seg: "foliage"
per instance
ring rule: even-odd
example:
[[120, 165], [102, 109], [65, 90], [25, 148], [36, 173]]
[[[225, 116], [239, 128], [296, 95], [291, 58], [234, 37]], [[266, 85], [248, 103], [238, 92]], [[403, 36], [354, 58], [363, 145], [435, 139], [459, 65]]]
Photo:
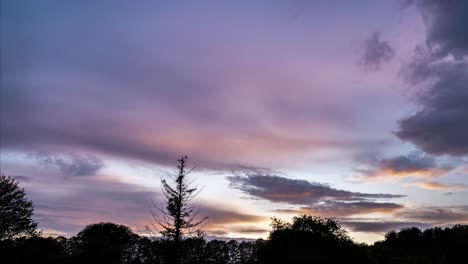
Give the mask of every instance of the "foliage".
[[[337, 228], [335, 220], [304, 216], [298, 216], [290, 223], [282, 221], [276, 224], [268, 240], [240, 241], [205, 240], [199, 237], [188, 238], [180, 241], [181, 257], [178, 263], [183, 264], [250, 264], [273, 263], [350, 263], [399, 264], [443, 264], [462, 263], [468, 244], [468, 225], [456, 225], [450, 228], [433, 228], [422, 231], [416, 228], [405, 228], [397, 232], [393, 231], [387, 234], [385, 240], [378, 242], [371, 246], [355, 243], [347, 237], [341, 237], [342, 228]], [[132, 233], [128, 227], [111, 223], [100, 223], [87, 226], [77, 235], [69, 239], [62, 237], [58, 238], [34, 236], [0, 240], [0, 263], [19, 264], [40, 263], [59, 264], [106, 263], [133, 264], [162, 264], [173, 263], [170, 256], [173, 240], [144, 238]]]
[[71, 239], [73, 251], [72, 254], [82, 261], [84, 263], [110, 263], [114, 264], [121, 263], [128, 263], [134, 255], [135, 245], [138, 238], [128, 227], [111, 223], [96, 223], [98, 224], [87, 225], [84, 229]]
[[466, 249], [468, 249], [468, 225], [456, 225], [451, 228], [447, 228], [443, 229], [439, 227], [431, 228], [422, 231], [415, 227], [402, 229], [398, 232], [392, 231], [386, 234], [385, 240], [377, 242], [370, 248], [370, 257], [377, 263], [399, 263], [403, 264], [416, 263], [442, 263], [446, 264], [457, 263], [462, 263], [459, 261], [466, 258]]
[[350, 258], [356, 259], [361, 263], [366, 263], [367, 259], [356, 246], [348, 236], [345, 230], [340, 226], [339, 222], [332, 218], [324, 218], [307, 215], [301, 215], [293, 218], [292, 223], [285, 222], [277, 218], [272, 218], [272, 230], [270, 233], [269, 238], [263, 246], [261, 250], [259, 263], [270, 263], [274, 262], [281, 263], [340, 263]]
[[0, 240], [22, 236], [30, 236], [36, 234], [37, 223], [33, 221], [32, 217], [33, 213], [33, 203], [27, 199], [24, 189], [22, 189], [18, 186], [18, 182], [12, 178], [3, 174], [0, 174]]

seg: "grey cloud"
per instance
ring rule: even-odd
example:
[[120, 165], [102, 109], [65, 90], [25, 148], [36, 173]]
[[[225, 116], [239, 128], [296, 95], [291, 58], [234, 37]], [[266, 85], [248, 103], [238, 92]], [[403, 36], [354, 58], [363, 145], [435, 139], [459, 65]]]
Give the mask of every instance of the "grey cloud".
[[449, 1], [427, 0], [415, 0], [416, 4], [422, 13], [428, 28], [427, 36], [427, 44], [435, 50], [439, 56], [446, 56], [447, 54], [451, 54], [457, 58], [462, 57], [468, 53], [468, 28], [464, 25], [468, 24], [468, 18], [466, 15], [468, 12], [468, 2], [464, 1]]
[[399, 138], [413, 143], [426, 152], [439, 155], [446, 154], [457, 156], [463, 156], [468, 154], [468, 105], [468, 63], [466, 59], [468, 52], [468, 29], [465, 25], [468, 21], [466, 14], [468, 10], [468, 4], [464, 1], [441, 1], [431, 0], [423, 1], [414, 1], [423, 14], [427, 27], [426, 46], [417, 47], [413, 60], [403, 68], [403, 74], [410, 85], [420, 84], [424, 87], [417, 95], [419, 111], [399, 121], [399, 130], [395, 133]]
[[274, 211], [281, 213], [296, 214], [307, 214], [318, 215], [328, 217], [342, 217], [370, 213], [387, 213], [395, 211], [404, 208], [404, 206], [400, 204], [392, 203], [387, 203], [367, 201], [353, 202], [347, 202], [327, 201], [321, 203], [310, 206], [304, 207], [297, 209], [279, 209]]
[[382, 41], [378, 32], [375, 32], [365, 41], [364, 52], [361, 59], [362, 64], [367, 68], [371, 70], [376, 70], [380, 69], [380, 68], [383, 63], [391, 61], [395, 54], [394, 50], [387, 41]]
[[238, 189], [252, 196], [268, 200], [274, 202], [283, 202], [293, 204], [301, 204], [305, 205], [317, 202], [323, 199], [345, 200], [350, 201], [381, 198], [397, 198], [404, 197], [404, 195], [385, 194], [381, 193], [377, 194], [354, 192], [336, 189], [324, 184], [297, 179], [289, 179], [284, 177], [273, 175], [248, 174], [244, 176], [230, 176], [226, 178], [230, 181], [231, 187]]
[[233, 229], [234, 232], [247, 234], [254, 233], [252, 234], [259, 233], [264, 233], [269, 231], [270, 230], [260, 228], [256, 228], [252, 227], [253, 228], [246, 227], [248, 228], [237, 228]]
[[[209, 230], [210, 235], [219, 236], [224, 236], [231, 232], [239, 233], [248, 235], [251, 234], [267, 233], [269, 230], [261, 228], [255, 227], [241, 227], [243, 228], [235, 227], [227, 227], [229, 228], [221, 229], [215, 229]], [[232, 239], [231, 237], [229, 240]]]
[[399, 156], [394, 158], [388, 159], [383, 159], [378, 162], [378, 166], [383, 169], [391, 169], [399, 172], [410, 171], [417, 171], [430, 169], [436, 167], [435, 161], [432, 157], [413, 155], [407, 156]]
[[340, 221], [344, 226], [350, 228], [354, 231], [361, 232], [388, 232], [394, 230], [398, 230], [402, 228], [411, 227], [416, 227], [422, 229], [429, 228], [433, 225], [422, 222], [415, 222], [393, 221], [379, 221], [381, 222], [373, 221], [353, 221], [347, 220], [349, 221]]
[[420, 221], [424, 221], [429, 223], [442, 225], [447, 224], [464, 224], [468, 223], [468, 206], [451, 206], [447, 207], [427, 207], [403, 210], [396, 215], [400, 217], [411, 220]]
[[436, 159], [420, 152], [414, 152], [407, 155], [402, 155], [394, 157], [384, 158], [370, 158], [358, 160], [368, 168], [359, 170], [364, 177], [407, 177], [411, 176], [418, 177], [435, 177], [443, 175], [449, 172], [453, 168], [449, 166], [443, 166], [437, 163]]
[[32, 179], [28, 178], [30, 177], [19, 175], [15, 176], [12, 176], [13, 179], [23, 182], [28, 182]]
[[352, 215], [373, 212], [387, 212], [403, 208], [403, 206], [395, 203], [383, 203], [375, 202], [376, 199], [387, 199], [404, 197], [404, 195], [400, 195], [380, 193], [374, 194], [369, 193], [353, 192], [336, 189], [324, 184], [310, 182], [305, 180], [291, 179], [275, 175], [253, 174], [247, 174], [243, 176], [231, 176], [227, 177], [230, 182], [231, 187], [238, 189], [252, 197], [264, 199], [276, 203], [285, 203], [293, 205], [306, 205], [298, 210], [293, 209], [281, 210], [277, 212], [296, 213], [309, 213], [330, 216]]
[[269, 218], [257, 215], [241, 213], [232, 208], [229, 210], [216, 206], [210, 205], [212, 206], [201, 206], [199, 215], [208, 217], [208, 226], [214, 225], [212, 226], [223, 225], [241, 223], [251, 223], [263, 221]]
[[[461, 156], [468, 154], [468, 113], [468, 64], [464, 63], [445, 63], [426, 70], [420, 70], [423, 72], [431, 71], [429, 75], [436, 79], [433, 85], [419, 95], [419, 104], [422, 106], [420, 111], [408, 117], [401, 120], [399, 124], [399, 130], [395, 133], [400, 139], [412, 142], [426, 152], [439, 155], [444, 154], [458, 155]], [[420, 67], [428, 67], [426, 64]]]
[[51, 165], [57, 166], [64, 175], [65, 176], [90, 176], [94, 175], [104, 166], [102, 161], [95, 157], [81, 155], [59, 155], [55, 156], [51, 156], [45, 157], [40, 158], [42, 162], [46, 164]]

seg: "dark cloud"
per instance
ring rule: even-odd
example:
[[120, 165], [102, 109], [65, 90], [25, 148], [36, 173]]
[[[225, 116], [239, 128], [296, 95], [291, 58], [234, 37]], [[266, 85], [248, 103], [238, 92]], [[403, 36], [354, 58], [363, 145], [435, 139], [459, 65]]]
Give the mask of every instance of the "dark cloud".
[[464, 1], [449, 1], [427, 0], [415, 0], [416, 4], [422, 12], [424, 20], [427, 25], [427, 44], [436, 51], [438, 56], [446, 56], [448, 53], [458, 58], [465, 56], [468, 52], [468, 28], [464, 25], [468, 24], [468, 18], [466, 15], [468, 11], [468, 2]]
[[394, 57], [395, 53], [394, 49], [390, 46], [389, 42], [380, 40], [380, 36], [378, 32], [375, 32], [365, 41], [364, 52], [361, 58], [361, 63], [368, 69], [372, 70], [376, 70], [380, 69], [381, 65], [386, 62], [389, 62]]
[[234, 209], [230, 210], [225, 209], [220, 206], [215, 206], [201, 206], [199, 215], [208, 216], [208, 222], [209, 222], [208, 226], [213, 225], [215, 226], [220, 225], [224, 225], [246, 223], [252, 223], [264, 221], [268, 219], [267, 217], [258, 215], [249, 214], [241, 213]]
[[462, 156], [468, 154], [468, 112], [468, 63], [463, 63], [447, 62], [427, 68], [429, 64], [415, 66], [414, 78], [421, 78], [420, 74], [426, 74], [432, 77], [434, 80], [427, 89], [422, 91], [418, 97], [421, 110], [414, 114], [400, 121], [399, 126], [399, 130], [395, 133], [400, 139], [412, 142], [426, 152], [439, 155], [443, 154], [460, 155]]
[[435, 167], [435, 161], [433, 158], [422, 156], [410, 155], [412, 156], [400, 156], [390, 159], [384, 159], [379, 161], [379, 167], [385, 169], [390, 169], [398, 172], [413, 171], [417, 171], [430, 169]]
[[40, 157], [41, 162], [50, 165], [57, 166], [63, 174], [65, 176], [90, 176], [94, 175], [104, 166], [102, 161], [98, 158], [89, 156], [69, 155], [57, 155], [59, 156], [54, 156]]
[[271, 230], [260, 228], [251, 227], [253, 228], [246, 227], [242, 227], [244, 228], [233, 228], [232, 231], [237, 233], [250, 234], [265, 233]]
[[29, 182], [30, 180], [30, 178], [26, 176], [18, 175], [16, 176], [12, 176], [13, 179], [23, 182]]
[[228, 229], [210, 229], [209, 232], [211, 235], [220, 236], [225, 236], [229, 234], [229, 232], [233, 232], [242, 234], [247, 235], [258, 235], [263, 233], [264, 234], [271, 230], [255, 227], [231, 227]]
[[226, 178], [230, 181], [231, 187], [238, 189], [252, 196], [268, 200], [274, 202], [283, 202], [293, 204], [301, 204], [305, 205], [317, 202], [322, 199], [329, 199], [353, 201], [357, 200], [381, 198], [401, 198], [405, 195], [384, 194], [380, 193], [376, 194], [353, 192], [343, 190], [335, 189], [325, 184], [318, 183], [297, 179], [290, 179], [283, 177], [274, 175], [248, 174], [244, 176], [230, 176]]
[[426, 207], [411, 209], [403, 210], [397, 213], [398, 217], [410, 220], [417, 221], [422, 221], [427, 222], [433, 224], [443, 225], [450, 224], [468, 224], [468, 206], [448, 206], [446, 207]]
[[376, 158], [364, 159], [360, 161], [368, 168], [359, 170], [364, 177], [439, 177], [449, 172], [452, 168], [448, 166], [442, 166], [438, 164], [434, 158], [419, 152], [415, 152], [405, 156], [403, 155], [391, 158]]
[[375, 199], [401, 198], [405, 195], [399, 195], [380, 193], [377, 194], [354, 192], [336, 189], [324, 184], [317, 183], [296, 179], [290, 179], [283, 177], [274, 175], [254, 174], [247, 174], [242, 176], [232, 176], [228, 177], [231, 187], [238, 189], [250, 196], [267, 200], [273, 202], [285, 203], [295, 205], [307, 205], [299, 210], [279, 210], [282, 212], [304, 212], [330, 216], [331, 215], [349, 215], [373, 212], [387, 212], [402, 208], [404, 206], [393, 203], [382, 203], [374, 202]]
[[395, 133], [400, 139], [412, 142], [425, 152], [439, 155], [444, 154], [463, 156], [468, 154], [468, 105], [468, 64], [466, 60], [468, 53], [468, 28], [464, 26], [468, 21], [466, 14], [468, 10], [468, 3], [464, 1], [440, 1], [432, 0], [424, 1], [415, 1], [422, 14], [427, 26], [426, 46], [418, 47], [414, 58], [403, 70], [404, 75], [411, 85], [419, 84], [424, 86], [417, 95], [419, 110], [412, 115], [401, 120], [399, 124], [399, 130]]
[[414, 222], [392, 221], [353, 221], [347, 220], [349, 221], [341, 221], [344, 227], [349, 227], [351, 230], [359, 232], [388, 232], [394, 230], [399, 230], [402, 228], [412, 227], [416, 227], [422, 229], [430, 228], [433, 225], [422, 222]]

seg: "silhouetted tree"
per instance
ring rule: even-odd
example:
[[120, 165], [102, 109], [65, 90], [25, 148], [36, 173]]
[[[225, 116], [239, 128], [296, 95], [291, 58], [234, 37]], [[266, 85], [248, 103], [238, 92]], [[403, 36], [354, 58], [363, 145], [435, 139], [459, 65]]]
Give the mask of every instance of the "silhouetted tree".
[[370, 249], [369, 254], [370, 258], [376, 263], [381, 264], [401, 264], [432, 263], [449, 264], [462, 263], [461, 260], [466, 259], [466, 251], [468, 248], [468, 225], [457, 225], [443, 229], [439, 227], [431, 228], [422, 231], [416, 227], [404, 228], [397, 232], [395, 231], [388, 232], [385, 236], [385, 240], [376, 242]]
[[[165, 237], [169, 238], [173, 241], [174, 255], [174, 259], [170, 262], [177, 262], [180, 257], [180, 242], [184, 237], [194, 235], [200, 235], [202, 225], [207, 218], [197, 219], [199, 211], [197, 205], [193, 200], [198, 194], [196, 187], [190, 185], [192, 183], [187, 180], [187, 176], [192, 170], [187, 170], [186, 166], [187, 156], [178, 159], [177, 174], [170, 177], [171, 182], [168, 182], [165, 178], [161, 179], [163, 193], [166, 199], [166, 206], [162, 208], [154, 204], [157, 211], [152, 212], [154, 219], [158, 225], [163, 229], [158, 231]], [[156, 230], [159, 227], [155, 226]]]
[[259, 257], [259, 263], [342, 263], [350, 259], [359, 263], [368, 263], [365, 254], [361, 254], [355, 244], [349, 237], [347, 233], [335, 219], [331, 218], [324, 218], [307, 215], [301, 215], [293, 218], [292, 224], [273, 217], [272, 226], [273, 230], [271, 231], [268, 239], [260, 250]]
[[83, 263], [107, 263], [112, 264], [131, 263], [132, 259], [136, 257], [135, 246], [138, 240], [138, 236], [131, 231], [128, 227], [111, 223], [99, 223], [86, 226], [77, 236], [72, 238], [73, 255]]
[[22, 189], [18, 186], [18, 182], [12, 178], [3, 174], [0, 174], [0, 240], [3, 239], [21, 236], [28, 236], [36, 234], [37, 223], [33, 221], [32, 217], [33, 213], [33, 203], [27, 199], [24, 189]]

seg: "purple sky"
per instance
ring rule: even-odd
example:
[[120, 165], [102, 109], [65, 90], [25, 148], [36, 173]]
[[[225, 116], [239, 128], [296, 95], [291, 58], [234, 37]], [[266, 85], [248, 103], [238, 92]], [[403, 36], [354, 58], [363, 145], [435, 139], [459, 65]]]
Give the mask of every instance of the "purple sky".
[[172, 172], [180, 155], [189, 155], [189, 164], [197, 166], [192, 175], [198, 185], [204, 188], [199, 196], [203, 213], [211, 218], [206, 230], [209, 235], [254, 238], [267, 236], [269, 217], [278, 216], [287, 219], [298, 213], [338, 217], [357, 241], [371, 242], [382, 238], [386, 231], [409, 225], [424, 227], [468, 222], [468, 27], [468, 3], [464, 1], [415, 0], [411, 1], [231, 1], [42, 1], [0, 1], [1, 102], [0, 171], [17, 178], [35, 204], [35, 217], [46, 234], [74, 235], [87, 224], [110, 220], [138, 230], [151, 223], [151, 201], [161, 202], [160, 177]]

